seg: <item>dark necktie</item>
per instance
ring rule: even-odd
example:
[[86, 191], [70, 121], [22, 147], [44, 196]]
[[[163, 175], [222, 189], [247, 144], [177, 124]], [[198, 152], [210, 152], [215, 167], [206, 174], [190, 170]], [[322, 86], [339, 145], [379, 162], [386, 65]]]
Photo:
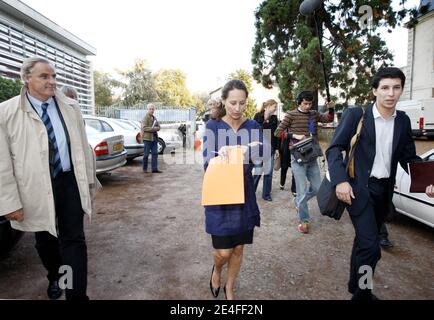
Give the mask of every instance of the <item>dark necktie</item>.
[[53, 178], [55, 178], [58, 174], [60, 172], [63, 170], [61, 162], [60, 155], [53, 127], [50, 119], [47, 112], [47, 109], [49, 105], [48, 103], [42, 103], [41, 107], [43, 111], [41, 119], [46, 127], [51, 149], [53, 153], [51, 158], [50, 156], [50, 165], [52, 166], [53, 172]]

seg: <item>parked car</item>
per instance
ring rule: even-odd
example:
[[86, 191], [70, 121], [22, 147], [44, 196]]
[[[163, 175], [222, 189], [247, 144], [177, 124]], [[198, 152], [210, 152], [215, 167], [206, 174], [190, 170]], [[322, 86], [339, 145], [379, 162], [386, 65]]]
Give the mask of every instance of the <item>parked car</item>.
[[396, 105], [397, 110], [403, 111], [409, 116], [412, 128], [412, 132], [415, 137], [423, 137], [434, 138], [434, 98], [428, 98], [430, 99], [414, 100], [407, 100], [398, 102], [397, 107]]
[[127, 152], [124, 147], [124, 137], [121, 135], [115, 135], [110, 132], [100, 132], [89, 126], [85, 125], [88, 141], [95, 155], [96, 165], [96, 173], [100, 174], [108, 172], [123, 166], [127, 161]]
[[[181, 134], [178, 129], [168, 128], [161, 127], [161, 129], [158, 133], [158, 153], [163, 154], [166, 149], [174, 153], [177, 148], [183, 148], [183, 138]], [[132, 125], [139, 130], [141, 130], [141, 125], [140, 121], [121, 119], [117, 120], [125, 122]]]
[[16, 230], [11, 227], [10, 222], [3, 217], [0, 217], [0, 257], [2, 257], [8, 252], [12, 249], [19, 240], [23, 234], [23, 232]]
[[[430, 198], [424, 193], [411, 193], [409, 192], [411, 181], [410, 176], [404, 171], [399, 164], [396, 176], [396, 181], [393, 200], [394, 209], [398, 212], [423, 223], [431, 227], [434, 227], [434, 198]], [[420, 156], [424, 160], [434, 160], [434, 149], [432, 149]]]
[[124, 138], [124, 147], [127, 151], [127, 160], [131, 160], [135, 158], [143, 155], [143, 143], [140, 136], [140, 132], [130, 125], [119, 121], [116, 119], [109, 118], [84, 115], [83, 117], [86, 125], [91, 127], [95, 129], [100, 132], [108, 132], [113, 133], [117, 135], [122, 135]]

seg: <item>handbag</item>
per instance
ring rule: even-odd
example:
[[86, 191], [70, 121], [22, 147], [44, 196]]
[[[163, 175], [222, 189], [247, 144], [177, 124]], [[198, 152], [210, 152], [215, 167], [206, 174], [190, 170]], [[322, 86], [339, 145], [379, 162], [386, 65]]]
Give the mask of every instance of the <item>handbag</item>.
[[281, 168], [281, 156], [277, 157], [276, 158], [274, 161], [274, 169], [275, 171], [279, 171]]
[[294, 144], [290, 147], [291, 153], [294, 157], [297, 163], [302, 164], [308, 163], [323, 155], [321, 148], [316, 138], [314, 138], [315, 134], [315, 129], [314, 122], [309, 112], [309, 124], [310, 138], [306, 139]]
[[317, 141], [312, 137], [306, 139], [292, 145], [291, 149], [291, 153], [295, 159], [297, 163], [302, 164], [308, 163], [323, 155], [322, 151]]
[[[346, 204], [338, 199], [336, 193], [336, 187], [332, 185], [330, 179], [328, 171], [323, 179], [317, 194], [317, 200], [320, 211], [322, 215], [327, 216], [336, 220], [340, 219], [345, 209]], [[363, 113], [357, 127], [356, 134], [352, 138], [350, 144], [350, 150], [348, 154], [349, 160], [346, 167], [349, 177], [353, 179], [355, 176], [354, 157], [355, 147], [359, 141], [361, 132], [363, 127], [364, 119], [364, 109], [362, 108]]]

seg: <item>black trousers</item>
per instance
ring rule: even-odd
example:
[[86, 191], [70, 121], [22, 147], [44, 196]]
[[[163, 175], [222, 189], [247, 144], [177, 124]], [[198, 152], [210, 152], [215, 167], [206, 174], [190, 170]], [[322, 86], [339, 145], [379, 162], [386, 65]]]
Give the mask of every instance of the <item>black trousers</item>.
[[64, 274], [59, 274], [59, 269], [62, 265], [72, 267], [73, 288], [65, 290], [66, 299], [87, 299], [86, 291], [87, 289], [87, 248], [85, 240], [83, 220], [84, 216], [84, 212], [82, 208], [78, 187], [73, 172], [60, 173], [53, 181], [53, 188], [55, 203], [56, 216], [58, 231], [58, 239], [47, 232], [35, 232], [36, 243], [35, 247], [44, 266], [48, 272], [47, 278], [51, 281], [59, 278]]
[[383, 222], [382, 226], [381, 224], [380, 233], [380, 238], [383, 239], [388, 239], [388, 232], [385, 222]]
[[359, 298], [370, 297], [371, 289], [363, 289], [359, 287], [359, 279], [367, 274], [360, 268], [368, 266], [372, 268], [372, 275], [374, 274], [376, 265], [381, 258], [380, 237], [380, 230], [384, 222], [386, 215], [388, 203], [388, 191], [389, 179], [381, 179], [369, 178], [369, 194], [368, 204], [364, 212], [357, 216], [350, 215], [356, 234], [354, 241], [351, 258], [350, 275], [348, 286], [348, 291]]
[[[282, 166], [281, 170], [280, 183], [281, 186], [284, 186], [286, 181], [287, 173], [287, 172], [290, 167], [283, 168]], [[296, 191], [296, 187], [294, 175], [292, 175], [291, 190], [291, 192], [295, 193]]]

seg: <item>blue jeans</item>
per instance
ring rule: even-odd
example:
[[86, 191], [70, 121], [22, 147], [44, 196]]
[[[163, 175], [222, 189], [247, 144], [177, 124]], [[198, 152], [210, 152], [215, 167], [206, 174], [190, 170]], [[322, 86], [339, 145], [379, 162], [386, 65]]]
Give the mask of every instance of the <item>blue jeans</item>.
[[254, 182], [255, 190], [256, 192], [260, 180], [263, 173], [264, 175], [263, 183], [262, 198], [266, 198], [271, 197], [272, 183], [273, 174], [274, 162], [274, 156], [275, 152], [273, 150], [269, 161], [270, 162], [262, 166], [255, 166], [254, 169]]
[[144, 144], [143, 167], [143, 169], [146, 173], [148, 165], [148, 160], [149, 152], [151, 152], [152, 156], [151, 162], [152, 166], [152, 171], [157, 171], [158, 169], [158, 144], [156, 140], [154, 141], [146, 141], [145, 139]]
[[[308, 222], [310, 218], [309, 213], [308, 206], [307, 202], [316, 195], [321, 183], [320, 172], [317, 160], [316, 159], [310, 162], [305, 164], [301, 164], [297, 163], [291, 154], [291, 164], [292, 172], [295, 178], [297, 194], [297, 196], [294, 200], [295, 204], [298, 209], [299, 220], [304, 222]], [[311, 183], [309, 186], [307, 182]]]

